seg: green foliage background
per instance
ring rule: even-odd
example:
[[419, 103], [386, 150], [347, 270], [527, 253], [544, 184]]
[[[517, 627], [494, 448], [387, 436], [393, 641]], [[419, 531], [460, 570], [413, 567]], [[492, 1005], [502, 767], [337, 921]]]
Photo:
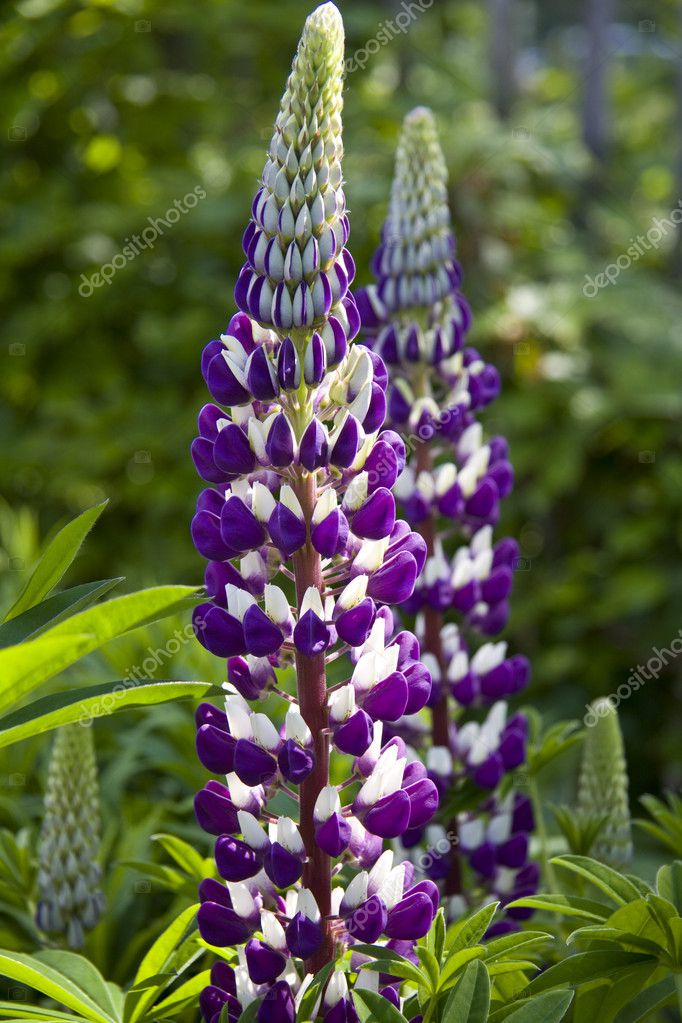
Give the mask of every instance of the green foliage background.
[[[451, 174], [451, 197], [468, 295], [475, 311], [473, 341], [504, 373], [504, 395], [487, 416], [489, 427], [509, 436], [518, 480], [504, 523], [520, 539], [525, 570], [518, 573], [509, 640], [534, 662], [533, 701], [554, 716], [581, 716], [589, 699], [617, 691], [635, 667], [680, 635], [682, 463], [678, 428], [682, 409], [682, 301], [678, 290], [680, 254], [676, 227], [592, 299], [582, 294], [586, 274], [599, 274], [682, 198], [680, 108], [676, 95], [682, 47], [674, 2], [620, 4], [608, 51], [611, 145], [604, 165], [599, 167], [581, 142], [580, 10], [570, 3], [516, 2], [520, 81], [509, 119], [501, 121], [493, 108], [487, 5], [466, 0], [436, 0], [347, 79], [346, 170], [354, 252], [362, 284], [383, 217], [400, 119], [415, 103], [428, 103], [437, 114]], [[0, 380], [0, 480], [7, 505], [0, 518], [7, 589], [15, 589], [33, 557], [35, 537], [108, 495], [112, 503], [78, 563], [72, 582], [125, 574], [129, 587], [169, 581], [199, 582], [201, 569], [187, 533], [198, 485], [188, 454], [196, 412], [206, 398], [197, 363], [204, 343], [220, 331], [233, 311], [232, 288], [241, 260], [240, 242], [278, 99], [309, 3], [302, 0], [99, 0], [19, 0], [3, 7], [0, 42], [3, 75], [0, 276], [3, 311]], [[635, 795], [681, 781], [679, 658], [620, 706]], [[81, 281], [198, 185], [207, 196], [87, 299], [78, 293]], [[372, 38], [401, 4], [342, 0], [350, 55]]]

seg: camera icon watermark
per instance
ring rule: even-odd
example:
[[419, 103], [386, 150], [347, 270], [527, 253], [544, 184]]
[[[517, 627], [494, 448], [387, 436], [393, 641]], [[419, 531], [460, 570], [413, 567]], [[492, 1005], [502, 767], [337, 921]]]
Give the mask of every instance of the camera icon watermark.
[[520, 126], [513, 128], [511, 134], [513, 138], [523, 140], [527, 140], [531, 137], [531, 133], [529, 129], [523, 126]]
[[17, 557], [11, 557], [8, 562], [8, 566], [9, 570], [14, 571], [22, 571], [26, 568], [24, 559]]
[[22, 142], [27, 140], [27, 130], [23, 125], [13, 124], [8, 128], [8, 140], [11, 142]]
[[655, 463], [656, 457], [655, 451], [649, 450], [643, 450], [638, 453], [638, 461], [643, 464], [651, 464]]
[[134, 31], [137, 33], [147, 33], [151, 32], [151, 21], [144, 19], [135, 21]]
[[147, 879], [139, 879], [135, 884], [134, 889], [136, 894], [147, 894], [152, 891], [152, 887], [151, 882]]
[[654, 33], [656, 30], [656, 22], [651, 19], [643, 19], [638, 22], [638, 28], [639, 32], [644, 33]]
[[26, 776], [22, 773], [16, 772], [8, 775], [8, 783], [9, 787], [16, 787], [14, 788], [23, 787], [26, 783]]
[[516, 571], [529, 571], [531, 568], [531, 560], [523, 556], [515, 558], [513, 564], [513, 569]]
[[15, 357], [19, 357], [24, 356], [26, 352], [26, 347], [24, 343], [18, 342], [13, 342], [8, 345], [8, 349], [9, 355]]

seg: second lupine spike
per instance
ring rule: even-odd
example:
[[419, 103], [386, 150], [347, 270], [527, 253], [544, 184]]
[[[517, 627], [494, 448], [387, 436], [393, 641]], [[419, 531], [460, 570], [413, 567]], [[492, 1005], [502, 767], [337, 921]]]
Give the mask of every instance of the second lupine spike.
[[[535, 885], [537, 870], [526, 858], [532, 821], [529, 801], [519, 794], [500, 799], [494, 794], [503, 776], [523, 764], [527, 726], [522, 714], [508, 715], [507, 699], [526, 686], [530, 665], [522, 655], [508, 656], [506, 642], [480, 642], [498, 633], [507, 622], [509, 596], [518, 547], [511, 538], [492, 542], [501, 500], [510, 492], [514, 478], [503, 437], [485, 438], [476, 414], [499, 393], [499, 376], [464, 340], [472, 317], [459, 288], [461, 278], [448, 206], [446, 168], [432, 113], [421, 106], [406, 116], [398, 145], [389, 209], [372, 267], [377, 282], [357, 295], [364, 335], [389, 368], [388, 409], [393, 425], [409, 434], [410, 456], [393, 490], [407, 520], [419, 530], [427, 544], [427, 559], [413, 595], [403, 609], [416, 614], [423, 655], [433, 675], [431, 745], [426, 762], [441, 791], [466, 778], [483, 791], [479, 811], [461, 816], [451, 827], [460, 831], [458, 846], [447, 855], [433, 857], [432, 875], [440, 879], [455, 911], [461, 906], [460, 852], [465, 854], [482, 885], [506, 902]], [[402, 837], [410, 847], [423, 840], [432, 848], [447, 840], [444, 829], [415, 829]], [[401, 734], [424, 740], [423, 728], [407, 716], [394, 726]], [[465, 707], [489, 706], [484, 721], [461, 722]]]
[[[342, 20], [335, 6], [326, 2], [308, 18], [278, 115], [268, 159], [243, 241], [247, 259], [234, 292], [239, 311], [223, 335], [205, 347], [201, 369], [216, 403], [203, 408], [192, 452], [198, 472], [210, 486], [200, 495], [191, 528], [196, 547], [209, 563], [205, 574], [209, 600], [195, 609], [194, 626], [201, 644], [228, 663], [225, 709], [204, 703], [197, 710], [197, 752], [206, 769], [223, 778], [209, 781], [194, 803], [199, 824], [216, 839], [216, 862], [222, 881], [207, 879], [200, 888], [199, 931], [208, 944], [238, 951], [231, 964], [217, 963], [200, 1002], [207, 1023], [217, 1023], [224, 1010], [232, 1021], [256, 998], [260, 1023], [290, 1023], [309, 977], [354, 941], [413, 941], [426, 933], [437, 911], [437, 889], [431, 881], [415, 884], [412, 864], [396, 864], [382, 842], [429, 820], [437, 806], [437, 785], [410, 762], [404, 742], [382, 738], [383, 725], [426, 705], [432, 686], [414, 635], [395, 631], [389, 604], [409, 598], [427, 555], [424, 540], [396, 517], [392, 487], [405, 463], [405, 446], [395, 433], [383, 430], [387, 375], [381, 359], [366, 347], [351, 344], [359, 328], [359, 315], [349, 287], [353, 279], [341, 168]], [[326, 1022], [357, 1019], [343, 977], [331, 977], [320, 1011]], [[345, 785], [330, 783], [330, 757], [335, 751], [353, 757]], [[329, 690], [326, 676], [329, 660], [350, 652], [346, 679]], [[284, 724], [259, 710], [258, 701], [274, 694], [285, 704]], [[283, 692], [276, 671], [294, 666], [295, 692]], [[270, 802], [274, 794], [287, 801], [288, 814], [274, 814]]]
[[37, 926], [54, 941], [64, 941], [69, 948], [80, 948], [84, 943], [87, 931], [95, 926], [104, 908], [104, 897], [100, 887], [100, 870], [98, 859], [100, 850], [98, 781], [92, 730], [75, 723], [57, 730], [51, 756], [45, 800], [45, 811], [40, 837], [38, 857], [38, 877], [39, 899], [36, 917]]

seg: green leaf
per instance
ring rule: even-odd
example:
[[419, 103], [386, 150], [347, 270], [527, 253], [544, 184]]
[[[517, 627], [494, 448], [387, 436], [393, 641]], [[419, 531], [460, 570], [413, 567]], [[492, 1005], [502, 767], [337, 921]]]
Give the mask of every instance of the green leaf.
[[675, 999], [676, 992], [673, 978], [669, 976], [657, 983], [643, 990], [632, 999], [614, 1018], [613, 1023], [636, 1023], [647, 1018], [654, 1011], [661, 1008]]
[[445, 947], [447, 951], [455, 952], [472, 945], [476, 945], [487, 931], [499, 906], [499, 902], [492, 902], [471, 915], [456, 922], [449, 927], [446, 934]]
[[151, 705], [186, 698], [200, 698], [213, 689], [212, 684], [192, 681], [156, 680], [137, 682], [108, 682], [79, 691], [71, 691], [45, 696], [12, 714], [0, 719], [0, 748], [8, 746], [23, 739], [47, 732], [63, 725], [80, 722], [86, 725], [96, 718], [127, 709]]
[[207, 970], [195, 975], [176, 988], [173, 993], [153, 1006], [152, 1013], [154, 1018], [160, 1018], [177, 1016], [180, 1010], [198, 1003], [198, 996], [203, 988], [210, 984], [211, 970]]
[[111, 988], [93, 964], [82, 956], [72, 952], [54, 949], [46, 949], [36, 953], [34, 958], [47, 965], [67, 977], [83, 991], [109, 1016], [115, 1019], [118, 1017], [117, 1006], [113, 996]]
[[194, 603], [197, 590], [186, 586], [160, 586], [115, 598], [82, 611], [51, 628], [36, 638], [0, 651], [0, 712], [5, 711], [62, 670], [110, 640], [133, 629], [187, 608]]
[[597, 922], [605, 921], [609, 914], [609, 909], [599, 902], [592, 900], [570, 895], [548, 895], [540, 894], [519, 899], [509, 904], [509, 907], [530, 908], [560, 913], [564, 916], [581, 918]]
[[162, 972], [172, 954], [178, 946], [195, 919], [198, 908], [198, 904], [189, 907], [179, 914], [153, 944], [141, 962], [134, 979], [133, 983], [137, 984], [149, 977]]
[[657, 874], [656, 883], [659, 894], [660, 895], [674, 905], [678, 913], [682, 916], [682, 861], [676, 860], [672, 864], [661, 867]]
[[380, 1023], [407, 1023], [406, 1019], [393, 1004], [377, 992], [362, 988], [352, 991], [356, 1006], [362, 1023], [369, 1023], [376, 1020]]
[[527, 949], [534, 945], [543, 944], [549, 940], [553, 940], [551, 935], [545, 932], [535, 931], [522, 931], [504, 935], [498, 938], [488, 941], [484, 946], [484, 958], [487, 963], [511, 954], [515, 954], [522, 948]]
[[[33, 988], [59, 1004], [76, 1011], [83, 1017], [96, 1023], [116, 1023], [116, 1018], [107, 1013], [73, 980], [37, 957], [2, 950], [0, 954], [0, 974]], [[76, 959], [83, 959], [71, 953], [61, 953], [72, 956]], [[81, 960], [88, 965], [87, 960]]]
[[483, 1023], [487, 1020], [490, 1004], [490, 981], [486, 967], [481, 961], [477, 960], [468, 964], [462, 976], [448, 998], [442, 1016], [442, 1023], [461, 1023], [464, 1019], [469, 1023]]
[[362, 964], [362, 969], [387, 973], [412, 981], [420, 985], [430, 988], [430, 983], [427, 974], [414, 965], [410, 960], [396, 952], [383, 946], [360, 944], [355, 944], [352, 949], [356, 953], [370, 957], [371, 962]]
[[314, 979], [306, 990], [301, 1001], [298, 1009], [297, 1016], [304, 1020], [312, 1016], [313, 1010], [318, 997], [320, 993], [323, 989], [336, 965], [334, 961], [328, 963], [316, 974]]
[[505, 1023], [559, 1023], [564, 1017], [569, 1007], [573, 997], [573, 991], [561, 991], [557, 992], [550, 992], [531, 999], [525, 1004], [516, 1009], [505, 1017]]
[[652, 957], [625, 951], [595, 950], [570, 956], [547, 970], [533, 980], [526, 990], [530, 995], [566, 984], [573, 986], [595, 980], [615, 977], [643, 964], [652, 961]]
[[51, 540], [19, 596], [5, 617], [5, 621], [12, 619], [36, 605], [49, 593], [60, 580], [74, 560], [86, 536], [108, 503], [106, 501], [87, 510], [61, 529]]
[[0, 1002], [0, 1019], [27, 1020], [33, 1020], [39, 1023], [82, 1023], [83, 1017], [59, 1011], [55, 1009], [47, 1009], [43, 1007], [26, 1004], [20, 1004], [16, 1001], [10, 1002]]
[[200, 881], [205, 877], [205, 867], [204, 858], [187, 842], [174, 835], [163, 833], [152, 835], [152, 840], [158, 842], [183, 870]]
[[642, 893], [640, 888], [624, 875], [602, 863], [588, 857], [573, 855], [563, 855], [553, 858], [551, 862], [583, 877], [601, 890], [616, 903], [623, 905], [639, 898]]
[[0, 650], [19, 643], [43, 630], [47, 625], [55, 625], [60, 621], [91, 605], [122, 581], [124, 577], [120, 577], [80, 585], [64, 590], [49, 597], [33, 607], [0, 626]]
[[478, 945], [471, 947], [462, 949], [450, 955], [441, 973], [439, 984], [439, 990], [444, 990], [451, 986], [451, 982], [457, 973], [470, 962], [475, 959], [480, 958], [484, 955], [485, 949], [484, 945]]

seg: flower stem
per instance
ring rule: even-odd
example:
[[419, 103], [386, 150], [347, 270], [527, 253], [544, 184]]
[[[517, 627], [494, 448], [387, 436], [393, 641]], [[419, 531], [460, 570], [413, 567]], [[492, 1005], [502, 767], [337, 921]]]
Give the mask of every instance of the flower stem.
[[538, 786], [536, 778], [531, 776], [529, 780], [529, 793], [532, 805], [540, 847], [540, 858], [547, 886], [550, 893], [558, 891], [555, 877], [549, 854], [549, 839]]
[[[303, 883], [313, 894], [323, 919], [324, 937], [322, 946], [305, 964], [306, 971], [314, 974], [335, 957], [334, 941], [327, 919], [331, 912], [331, 859], [318, 845], [315, 839], [313, 812], [319, 793], [329, 782], [329, 734], [325, 658], [324, 653], [308, 656], [296, 650], [297, 693], [301, 713], [312, 734], [316, 766], [300, 786], [300, 831], [307, 853], [307, 860], [304, 866]], [[308, 529], [308, 541], [293, 557], [297, 601], [299, 607], [307, 589], [313, 585], [322, 593], [323, 585], [320, 556], [310, 541], [310, 526], [317, 496], [315, 476], [306, 473], [299, 476], [294, 486]]]

